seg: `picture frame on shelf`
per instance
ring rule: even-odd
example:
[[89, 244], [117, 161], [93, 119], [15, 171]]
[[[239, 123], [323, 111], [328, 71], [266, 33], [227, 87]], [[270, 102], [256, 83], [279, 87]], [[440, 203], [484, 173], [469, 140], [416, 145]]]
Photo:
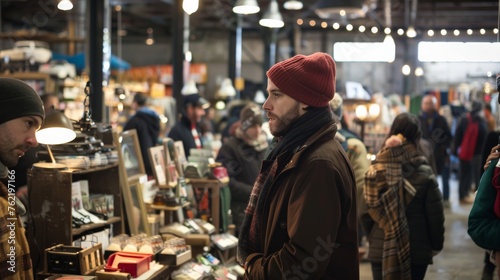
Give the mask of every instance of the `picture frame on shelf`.
[[163, 187], [167, 186], [167, 178], [166, 174], [165, 155], [164, 147], [162, 146], [156, 146], [149, 148], [149, 153], [150, 157], [151, 165], [153, 168], [153, 174], [155, 179], [158, 186]]
[[138, 138], [137, 131], [134, 129], [131, 130], [123, 131], [118, 139], [119, 145], [119, 150], [122, 157], [121, 161], [125, 167], [127, 178], [130, 180], [135, 179], [146, 173], [140, 149], [140, 144]]
[[162, 144], [164, 148], [164, 155], [166, 171], [165, 173], [167, 178], [168, 186], [173, 187], [177, 186], [177, 181], [179, 176], [176, 165], [174, 142], [173, 139], [167, 137], [162, 140]]
[[131, 232], [146, 233], [149, 237], [151, 234], [150, 229], [148, 224], [147, 213], [147, 209], [144, 201], [143, 194], [143, 186], [140, 180], [132, 180], [129, 185], [130, 197], [130, 201], [126, 204], [128, 209], [133, 209], [127, 215]]
[[135, 129], [119, 133], [113, 130], [113, 143], [118, 153], [119, 171], [120, 185], [123, 198], [130, 235], [136, 235], [142, 232], [150, 235], [150, 231], [147, 219], [147, 211], [142, 192], [142, 182], [148, 181], [145, 173], [141, 155], [138, 143], [137, 133]]
[[187, 159], [183, 144], [183, 142], [181, 141], [175, 141], [174, 144], [176, 155], [175, 156], [178, 162], [178, 168], [180, 168], [183, 170], [178, 170], [179, 173], [183, 173], [184, 166], [187, 161]]

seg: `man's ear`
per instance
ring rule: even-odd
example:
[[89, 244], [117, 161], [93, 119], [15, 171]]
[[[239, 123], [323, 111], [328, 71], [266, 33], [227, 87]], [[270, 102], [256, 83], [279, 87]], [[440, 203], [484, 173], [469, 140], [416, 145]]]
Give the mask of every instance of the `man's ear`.
[[304, 103], [300, 102], [300, 106], [302, 110], [308, 110], [306, 109], [310, 106]]

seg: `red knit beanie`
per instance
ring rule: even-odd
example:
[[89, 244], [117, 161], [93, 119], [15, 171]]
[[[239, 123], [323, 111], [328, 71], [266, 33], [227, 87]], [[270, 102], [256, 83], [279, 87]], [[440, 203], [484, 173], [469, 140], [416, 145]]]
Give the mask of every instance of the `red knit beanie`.
[[313, 107], [323, 107], [328, 106], [329, 102], [333, 97], [335, 92], [335, 86], [336, 66], [332, 57], [325, 53], [318, 52], [308, 56], [302, 55], [298, 55], [278, 63], [271, 67], [267, 72], [268, 77], [282, 92], [298, 101]]

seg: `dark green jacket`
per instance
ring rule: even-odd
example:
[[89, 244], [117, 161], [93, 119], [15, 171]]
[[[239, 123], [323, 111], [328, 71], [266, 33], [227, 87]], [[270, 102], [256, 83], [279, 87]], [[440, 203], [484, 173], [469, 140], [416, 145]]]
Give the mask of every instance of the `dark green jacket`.
[[494, 160], [482, 176], [473, 206], [469, 215], [468, 222], [468, 233], [474, 242], [480, 247], [489, 250], [500, 250], [500, 218], [496, 218], [493, 207], [496, 197], [496, 190], [492, 184], [492, 178], [494, 174], [494, 170], [498, 160]]

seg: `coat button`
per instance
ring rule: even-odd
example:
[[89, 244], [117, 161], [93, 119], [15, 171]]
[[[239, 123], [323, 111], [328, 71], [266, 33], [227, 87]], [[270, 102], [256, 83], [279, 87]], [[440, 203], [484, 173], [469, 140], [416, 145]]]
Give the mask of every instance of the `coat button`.
[[281, 228], [284, 229], [286, 228], [286, 222], [281, 222], [280, 225]]

